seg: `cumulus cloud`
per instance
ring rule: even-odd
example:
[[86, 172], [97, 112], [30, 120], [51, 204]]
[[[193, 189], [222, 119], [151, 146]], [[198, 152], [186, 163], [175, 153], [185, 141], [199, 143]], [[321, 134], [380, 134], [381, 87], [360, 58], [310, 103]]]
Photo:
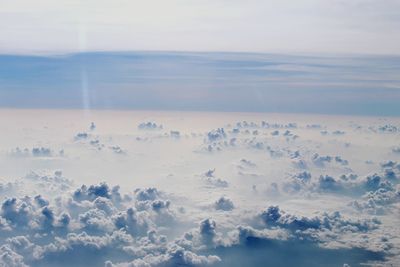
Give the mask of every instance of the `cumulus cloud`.
[[208, 170], [208, 171], [202, 175], [203, 180], [208, 184], [212, 186], [218, 187], [222, 187], [222, 188], [230, 186], [228, 185], [230, 184], [226, 181], [222, 179], [215, 177], [215, 169]]
[[222, 197], [218, 199], [214, 204], [215, 209], [219, 210], [228, 211], [232, 210], [234, 208], [234, 204], [233, 203], [230, 199], [225, 197]]
[[91, 122], [90, 127], [89, 125], [89, 129], [90, 131], [94, 131], [96, 128], [96, 126], [94, 122]]
[[51, 157], [60, 157], [64, 156], [64, 150], [62, 149], [56, 152], [51, 149], [47, 147], [33, 147], [32, 149], [24, 148], [22, 149], [18, 147], [11, 151], [11, 155], [17, 157], [44, 157], [42, 158]]
[[[45, 147], [38, 146], [37, 156], [33, 156], [32, 149], [26, 149], [29, 158], [6, 157], [3, 167], [8, 168], [8, 162], [19, 160], [35, 171], [11, 181], [11, 177], [4, 177], [0, 184], [0, 194], [3, 198], [0, 211], [0, 264], [14, 266], [174, 266], [178, 265], [195, 266], [257, 266], [261, 264], [293, 266], [307, 266], [306, 258], [328, 259], [337, 266], [345, 264], [357, 266], [370, 260], [397, 262], [394, 256], [399, 250], [395, 223], [400, 201], [400, 165], [395, 153], [389, 153], [397, 136], [388, 130], [373, 132], [366, 127], [344, 127], [307, 124], [264, 122], [248, 120], [227, 124], [227, 120], [221, 120], [219, 125], [196, 125], [196, 130], [176, 126], [179, 131], [151, 132], [161, 128], [161, 123], [147, 122], [133, 133], [123, 134], [97, 132], [94, 127], [76, 136], [75, 141], [70, 138], [75, 129], [66, 135], [64, 144], [68, 153], [62, 162], [38, 159], [49, 155]], [[365, 140], [382, 140], [382, 145], [373, 153], [364, 153]], [[64, 171], [36, 170], [42, 167], [54, 168], [63, 165], [68, 169]], [[107, 182], [87, 183], [95, 173]], [[76, 176], [75, 180], [65, 179], [64, 172]], [[343, 137], [333, 136], [336, 130], [347, 133]], [[112, 186], [111, 181], [121, 181], [121, 186]], [[280, 255], [293, 255], [293, 262]], [[166, 147], [175, 153], [161, 153]], [[320, 137], [319, 132], [325, 130], [328, 136]], [[346, 149], [344, 139], [353, 145]], [[49, 147], [51, 157], [58, 153]], [[316, 265], [324, 266], [328, 263], [321, 260]], [[162, 174], [159, 180], [148, 178]], [[111, 153], [124, 154], [121, 158]]]
[[113, 152], [117, 154], [122, 154], [120, 155], [125, 154], [127, 153], [119, 146], [115, 145], [113, 146], [108, 147], [113, 151]]
[[143, 122], [138, 125], [138, 129], [143, 130], [159, 130], [163, 129], [163, 125], [155, 123], [156, 122]]
[[[172, 243], [168, 243], [166, 239], [156, 234], [158, 228], [172, 227], [174, 222], [165, 218], [169, 216], [174, 216], [170, 208], [170, 202], [164, 199], [162, 194], [156, 188], [147, 188], [134, 191], [132, 197], [121, 197], [118, 186], [110, 187], [105, 182], [96, 185], [82, 186], [74, 191], [67, 191], [62, 195], [63, 201], [58, 198], [47, 199], [40, 195], [34, 197], [14, 198], [9, 198], [3, 201], [0, 214], [2, 231], [12, 236], [8, 246], [4, 245], [1, 249], [2, 261], [8, 266], [48, 265], [59, 264], [81, 266], [88, 264], [101, 265], [108, 260], [116, 259], [119, 263], [121, 258], [147, 262], [159, 267], [158, 263], [170, 266], [176, 263], [184, 263], [196, 265], [201, 265], [218, 261], [218, 257], [206, 256], [201, 256], [178, 247]], [[206, 236], [212, 232], [204, 227], [202, 234]], [[149, 246], [146, 241], [161, 244]], [[21, 234], [13, 238], [13, 234]], [[135, 252], [129, 248], [135, 248]]]
[[6, 245], [4, 245], [0, 247], [0, 264], [1, 266], [14, 267], [27, 267], [29, 266], [25, 264], [23, 260], [23, 256], [19, 255], [8, 246]]
[[213, 142], [225, 139], [227, 137], [227, 133], [226, 135], [224, 128], [219, 128], [215, 130], [213, 130], [207, 133], [206, 138], [206, 142], [209, 143], [213, 143]]
[[83, 140], [87, 139], [89, 136], [89, 134], [85, 132], [79, 132], [81, 133], [77, 133], [74, 138], [76, 141]]
[[[344, 218], [340, 212], [326, 213], [319, 216], [312, 217], [298, 216], [287, 213], [283, 211], [277, 206], [270, 206], [260, 214], [260, 217], [267, 227], [287, 230], [293, 236], [301, 239], [306, 238], [318, 242], [322, 242], [328, 244], [334, 241], [329, 238], [329, 235], [334, 235], [343, 237], [350, 233], [355, 233], [359, 235], [373, 231], [379, 228], [382, 222], [376, 218], [361, 220], [353, 220]], [[352, 243], [348, 243], [347, 246], [351, 247]]]
[[179, 139], [181, 136], [180, 132], [175, 130], [171, 130], [170, 133], [170, 135], [172, 138]]

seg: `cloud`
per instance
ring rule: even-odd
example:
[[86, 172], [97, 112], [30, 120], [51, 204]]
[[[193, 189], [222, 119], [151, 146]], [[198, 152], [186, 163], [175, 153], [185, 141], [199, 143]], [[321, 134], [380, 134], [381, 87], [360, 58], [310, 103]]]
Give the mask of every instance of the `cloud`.
[[349, 263], [352, 266], [358, 266], [363, 263], [378, 264], [383, 262], [385, 258], [385, 252], [371, 250], [359, 247], [347, 248], [334, 248], [324, 247], [318, 242], [311, 240], [292, 237], [284, 232], [278, 230], [258, 229], [248, 226], [238, 226], [237, 229], [231, 232], [232, 242], [230, 245], [222, 246], [217, 249], [217, 255], [222, 258], [222, 262], [221, 266], [259, 266], [267, 263], [274, 266], [297, 266], [301, 267], [314, 266], [344, 266]]
[[159, 126], [157, 123], [153, 122], [143, 122], [138, 125], [138, 129], [143, 130], [159, 130], [163, 129], [163, 125], [159, 124]]
[[227, 134], [225, 132], [224, 128], [220, 128], [213, 130], [207, 133], [207, 135], [205, 141], [207, 143], [212, 143], [221, 140], [225, 140], [223, 139], [227, 138]]
[[74, 141], [84, 140], [88, 138], [89, 136], [89, 134], [85, 132], [79, 132], [81, 133], [77, 133], [74, 138], [76, 140]]
[[[395, 224], [400, 202], [400, 168], [396, 155], [387, 151], [397, 136], [373, 133], [363, 128], [342, 128], [353, 146], [346, 148], [332, 136], [320, 137], [319, 130], [332, 127], [307, 128], [307, 124], [269, 123], [247, 120], [237, 124], [228, 125], [228, 119], [217, 118], [212, 127], [218, 127], [212, 138], [213, 144], [208, 142], [209, 125], [196, 124], [196, 130], [176, 126], [183, 133], [179, 142], [172, 139], [168, 131], [161, 133], [139, 131], [123, 134], [113, 128], [105, 128], [106, 133], [93, 131], [79, 144], [69, 138], [76, 129], [63, 133], [63, 144], [68, 150], [68, 156], [61, 161], [5, 157], [1, 168], [8, 177], [0, 183], [0, 193], [3, 199], [0, 205], [0, 246], [5, 258], [14, 256], [16, 264], [31, 266], [172, 266], [180, 264], [190, 266], [257, 266], [264, 265], [307, 266], [344, 265], [358, 266], [362, 263], [379, 264], [396, 264], [399, 246]], [[36, 171], [11, 181], [7, 172], [16, 166]], [[365, 153], [364, 142], [382, 140], [374, 153]], [[114, 145], [116, 154], [122, 148], [113, 144], [120, 144], [128, 154], [122, 158], [112, 155]], [[209, 145], [218, 153], [197, 153]], [[143, 143], [134, 141], [138, 132], [149, 142]], [[286, 140], [297, 132], [302, 138]], [[106, 182], [95, 183], [96, 177], [104, 177]], [[55, 167], [65, 167], [65, 171], [50, 171]], [[105, 147], [101, 152], [95, 151], [104, 141]], [[271, 136], [269, 132], [279, 130], [279, 136]], [[74, 180], [65, 179], [64, 173], [70, 175]], [[53, 130], [49, 127], [41, 130], [49, 133]], [[374, 162], [366, 166], [365, 160]], [[118, 180], [120, 185], [112, 186]]]
[[64, 155], [64, 150], [62, 149], [57, 152], [55, 152], [51, 149], [47, 147], [33, 147], [32, 149], [24, 148], [22, 149], [18, 147], [13, 150], [12, 149], [11, 155], [17, 157], [41, 157], [45, 158], [52, 157], [63, 157]]
[[171, 130], [173, 131], [170, 131], [170, 137], [177, 139], [179, 139], [181, 136], [180, 132], [175, 130]]
[[[118, 186], [110, 188], [107, 184], [101, 183], [96, 185], [82, 186], [76, 190], [64, 192], [61, 197], [47, 199], [40, 195], [34, 197], [14, 198], [8, 198], [2, 204], [0, 221], [3, 233], [11, 236], [8, 242], [13, 245], [2, 247], [4, 262], [11, 266], [37, 265], [44, 266], [58, 264], [84, 266], [89, 262], [102, 265], [108, 259], [116, 259], [143, 258], [151, 264], [155, 264], [156, 259], [160, 259], [160, 263], [171, 264], [179, 261], [201, 265], [209, 262], [214, 262], [216, 258], [204, 256], [199, 256], [189, 251], [178, 250], [174, 254], [172, 249], [167, 252], [154, 247], [149, 253], [133, 255], [125, 247], [134, 247], [147, 250], [141, 243], [150, 238], [155, 241], [155, 234], [148, 234], [160, 228], [172, 227], [175, 221], [170, 219], [173, 214], [169, 209], [170, 201], [162, 199], [162, 195], [156, 188], [139, 189], [134, 192], [135, 198], [121, 197]], [[16, 263], [11, 263], [9, 258], [13, 258]], [[150, 253], [157, 253], [151, 258]], [[19, 233], [21, 237], [12, 236]], [[20, 249], [28, 246], [30, 249]], [[139, 207], [139, 211], [133, 207]]]
[[284, 183], [283, 186], [284, 190], [288, 193], [295, 193], [300, 191], [308, 187], [311, 179], [311, 173], [306, 171], [304, 171], [291, 176], [289, 181]]
[[114, 153], [122, 155], [127, 153], [119, 146], [114, 145], [116, 146], [111, 146], [109, 147]]
[[209, 170], [204, 174], [202, 175], [202, 179], [208, 183], [208, 184], [216, 187], [220, 187], [222, 188], [230, 186], [228, 185], [230, 184], [226, 181], [219, 178], [215, 177], [215, 169], [211, 169], [213, 170]]
[[379, 215], [383, 215], [392, 209], [392, 204], [400, 203], [400, 186], [397, 184], [396, 189], [388, 188], [379, 188], [375, 191], [370, 191], [364, 194], [361, 200], [354, 200], [349, 204], [359, 211], [365, 211], [370, 214]]
[[[109, 266], [172, 266], [183, 264], [189, 266], [199, 266], [225, 264], [230, 261], [221, 252], [222, 250], [233, 251], [239, 246], [248, 247], [256, 239], [272, 242], [282, 242], [289, 247], [302, 239], [308, 240], [311, 246], [320, 242], [328, 245], [347, 234], [368, 234], [380, 227], [381, 223], [378, 219], [362, 220], [351, 220], [344, 217], [338, 212], [320, 214], [314, 217], [298, 216], [283, 211], [277, 206], [270, 206], [256, 216], [261, 222], [260, 229], [255, 229], [239, 220], [229, 227], [222, 222], [221, 229], [229, 233], [227, 237], [219, 231], [216, 220], [209, 218], [200, 219], [197, 228], [185, 233], [181, 237], [170, 240], [159, 232], [168, 232], [181, 227], [181, 214], [173, 211], [174, 203], [166, 198], [166, 194], [153, 187], [137, 189], [126, 195], [120, 195], [119, 186], [110, 187], [106, 182], [93, 185], [83, 185], [77, 189], [64, 191], [62, 195], [49, 198], [38, 195], [33, 197], [9, 198], [2, 203], [0, 224], [4, 235], [9, 235], [9, 239], [1, 250], [5, 262], [11, 259], [15, 262], [10, 264], [41, 266], [61, 265], [68, 266], [104, 265]], [[215, 208], [228, 211], [234, 208], [232, 200], [221, 196], [215, 204]], [[292, 179], [307, 181], [312, 178], [308, 172], [293, 175]], [[214, 178], [215, 170], [209, 170], [203, 177]], [[315, 247], [316, 252], [323, 249]], [[338, 236], [332, 240], [331, 235]], [[247, 250], [244, 248], [237, 253]]]
[[14, 267], [27, 267], [29, 266], [25, 264], [23, 260], [23, 256], [20, 255], [15, 252], [6, 245], [4, 245], [0, 247], [0, 264], [1, 266]]
[[194, 253], [176, 245], [168, 246], [166, 253], [159, 255], [154, 255], [150, 254], [142, 259], [138, 259], [131, 262], [115, 264], [112, 264], [112, 262], [107, 262], [105, 266], [108, 267], [151, 267], [155, 266], [160, 267], [186, 266], [205, 266], [212, 265], [222, 260], [218, 257], [213, 255], [207, 256], [198, 255]]
[[332, 157], [330, 156], [321, 156], [318, 154], [314, 154], [312, 158], [313, 163], [317, 166], [320, 167], [325, 167], [326, 162], [327, 163], [330, 163], [332, 161]]
[[137, 189], [136, 188], [135, 193], [137, 200], [142, 201], [150, 201], [155, 200], [159, 197], [159, 193], [157, 189], [153, 187], [154, 188]]
[[219, 210], [228, 211], [232, 210], [234, 209], [234, 205], [232, 201], [228, 198], [224, 197], [222, 197], [218, 199], [214, 204], [215, 209]]
[[319, 186], [318, 184], [319, 189], [329, 191], [338, 191], [342, 189], [342, 186], [340, 182], [336, 181], [336, 179], [332, 177], [327, 175], [323, 176], [321, 175], [318, 180]]
[[31, 227], [32, 222], [31, 218], [33, 215], [33, 208], [29, 198], [25, 200], [19, 200], [15, 198], [10, 198], [3, 201], [1, 208], [1, 216], [9, 223], [14, 227], [22, 227], [20, 228]]
[[340, 235], [348, 233], [364, 233], [372, 231], [378, 228], [382, 224], [377, 218], [362, 220], [357, 220], [355, 221], [343, 218], [339, 211], [330, 214], [325, 213], [320, 216], [310, 217], [292, 215], [280, 210], [279, 206], [270, 206], [260, 214], [260, 217], [267, 227], [277, 227], [288, 230], [294, 235], [300, 238], [308, 237], [313, 241], [316, 237], [318, 241], [329, 242], [332, 240], [327, 239], [324, 232], [328, 231]]
[[90, 131], [94, 131], [96, 128], [96, 126], [94, 122], [91, 122], [89, 129]]
[[300, 159], [296, 159], [291, 162], [294, 167], [298, 169], [308, 169], [308, 165], [307, 165], [306, 161]]

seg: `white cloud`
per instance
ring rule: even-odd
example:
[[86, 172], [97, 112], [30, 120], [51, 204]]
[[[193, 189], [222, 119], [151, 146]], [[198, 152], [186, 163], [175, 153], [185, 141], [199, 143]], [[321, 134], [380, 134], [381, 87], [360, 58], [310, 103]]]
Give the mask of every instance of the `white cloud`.
[[[400, 171], [397, 155], [389, 151], [398, 140], [398, 132], [383, 132], [369, 130], [380, 125], [398, 125], [397, 119], [352, 118], [361, 128], [347, 122], [351, 118], [343, 117], [259, 114], [215, 114], [211, 116], [180, 113], [158, 116], [146, 113], [125, 111], [110, 115], [103, 111], [92, 111], [92, 117], [83, 120], [78, 112], [53, 111], [53, 122], [44, 111], [40, 118], [49, 122], [46, 128], [22, 111], [20, 120], [32, 121], [32, 130], [18, 130], [21, 124], [0, 123], [0, 129], [5, 137], [0, 142], [0, 195], [3, 199], [0, 215], [0, 264], [39, 266], [87, 266], [88, 262], [101, 266], [172, 266], [176, 264], [229, 266], [241, 265], [257, 266], [257, 261], [274, 265], [282, 264], [304, 266], [312, 255], [317, 258], [316, 265], [324, 265], [324, 258], [339, 266], [345, 263], [355, 266], [373, 260], [381, 263], [396, 264], [399, 248], [397, 224], [400, 199], [399, 191]], [[22, 147], [64, 147], [68, 154], [64, 157], [10, 157], [8, 151], [18, 145]], [[179, 141], [170, 138], [168, 129], [145, 131], [136, 128], [140, 123], [154, 120], [159, 124], [169, 125], [181, 133]], [[127, 153], [122, 157], [114, 155], [111, 151], [93, 149], [90, 140], [97, 140], [108, 147], [120, 144]], [[95, 121], [100, 127], [90, 132], [87, 138], [77, 142], [70, 137], [89, 125], [88, 121]], [[215, 153], [198, 153], [209, 141], [210, 131], [212, 142], [222, 149]], [[344, 136], [320, 135], [320, 129], [346, 131]], [[284, 131], [300, 137], [288, 141]], [[145, 142], [136, 142], [138, 136], [147, 138]], [[273, 130], [279, 130], [279, 136], [270, 136]], [[236, 138], [235, 145], [229, 145], [230, 138]], [[350, 147], [343, 146], [344, 142], [352, 142]], [[324, 126], [310, 128], [313, 123]], [[373, 143], [374, 150], [367, 149]]]
[[1, 9], [0, 24], [8, 25], [1, 40], [3, 52], [29, 52], [99, 50], [161, 50], [244, 51], [261, 52], [259, 51], [357, 53], [379, 53], [384, 54], [399, 53], [398, 17], [394, 10], [399, 8], [399, 1], [353, 1], [349, 2], [305, 0], [293, 2], [289, 1], [230, 1], [228, 6], [227, 1], [204, 1], [200, 2], [174, 0], [167, 3], [156, 1], [143, 2], [135, 1], [121, 1], [117, 3], [109, 1], [85, 1], [65, 1], [57, 5], [50, 1], [43, 1], [33, 4], [28, 1], [5, 1]]

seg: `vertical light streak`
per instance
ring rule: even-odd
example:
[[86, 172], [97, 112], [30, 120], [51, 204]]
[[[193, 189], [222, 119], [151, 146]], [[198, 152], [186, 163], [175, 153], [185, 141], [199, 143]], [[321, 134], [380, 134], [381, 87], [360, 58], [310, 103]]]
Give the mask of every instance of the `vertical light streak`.
[[[84, 112], [84, 116], [88, 118], [90, 111], [90, 96], [89, 81], [84, 58], [81, 58], [80, 65], [80, 80], [81, 84], [80, 85], [82, 101], [82, 107]], [[84, 22], [80, 18], [78, 25], [78, 29], [79, 51], [83, 54], [86, 50], [87, 45], [86, 42], [87, 42], [86, 37], [86, 26]]]

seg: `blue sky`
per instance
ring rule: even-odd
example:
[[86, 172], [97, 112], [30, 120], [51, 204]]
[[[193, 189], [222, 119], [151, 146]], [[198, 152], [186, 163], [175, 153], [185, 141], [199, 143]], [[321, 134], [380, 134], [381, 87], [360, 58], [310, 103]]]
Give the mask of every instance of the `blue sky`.
[[326, 57], [247, 53], [183, 53], [161, 52], [103, 52], [74, 54], [59, 56], [0, 56], [0, 106], [18, 108], [68, 108], [190, 110], [223, 111], [290, 112], [374, 115], [400, 115], [400, 78], [397, 73], [400, 68], [400, 57], [371, 56], [357, 57]]

